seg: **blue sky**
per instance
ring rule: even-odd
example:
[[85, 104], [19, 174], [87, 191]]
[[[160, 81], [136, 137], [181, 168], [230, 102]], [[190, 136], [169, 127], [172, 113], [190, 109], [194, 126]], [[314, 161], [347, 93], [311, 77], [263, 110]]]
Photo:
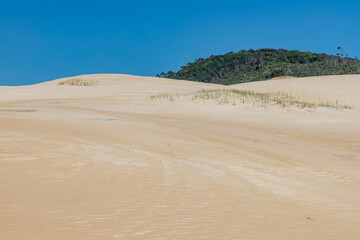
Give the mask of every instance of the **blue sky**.
[[210, 1], [157, 1], [112, 1], [108, 0], [96, 1], [49, 1], [6, 1], [0, 0], [0, 85], [14, 85], [31, 84], [74, 75], [98, 73], [119, 73], [152, 76], [163, 71], [177, 70], [183, 65], [197, 58], [244, 49], [273, 48], [295, 49], [322, 53], [335, 54], [337, 46], [342, 46], [351, 57], [360, 56], [360, 1], [309, 0], [295, 1]]

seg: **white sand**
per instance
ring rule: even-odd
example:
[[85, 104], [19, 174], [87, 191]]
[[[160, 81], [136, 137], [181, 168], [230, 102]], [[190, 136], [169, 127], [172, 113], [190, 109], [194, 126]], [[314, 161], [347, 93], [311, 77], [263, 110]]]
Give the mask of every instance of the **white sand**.
[[232, 85], [231, 88], [240, 89], [240, 90], [244, 89], [259, 92], [290, 92], [302, 97], [307, 100], [324, 102], [328, 101], [335, 104], [336, 100], [340, 102], [355, 107], [360, 108], [360, 75], [340, 75], [338, 76], [329, 76], [313, 77], [299, 78], [281, 79], [268, 81], [254, 82], [249, 83]]
[[[275, 80], [226, 87], [185, 81], [120, 75], [101, 74], [76, 77], [97, 82], [97, 87], [58, 86], [62, 79], [31, 86], [11, 87], [0, 87], [0, 239], [87, 239], [289, 239], [360, 239], [360, 76], [338, 76]], [[218, 105], [210, 101], [195, 102], [181, 99], [171, 101], [164, 99], [150, 100], [150, 95], [161, 93], [188, 93], [205, 88], [236, 88], [267, 92], [282, 92], [295, 93], [310, 101], [338, 101], [343, 104], [353, 105], [353, 109], [340, 110], [324, 108], [313, 110], [252, 107], [248, 105]]]

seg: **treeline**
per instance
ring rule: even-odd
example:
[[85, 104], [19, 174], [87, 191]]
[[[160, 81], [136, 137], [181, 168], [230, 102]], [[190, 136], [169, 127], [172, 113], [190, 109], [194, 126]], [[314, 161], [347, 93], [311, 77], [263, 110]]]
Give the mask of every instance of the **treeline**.
[[157, 74], [158, 77], [214, 83], [227, 84], [225, 85], [247, 82], [264, 80], [282, 76], [304, 77], [311, 76], [331, 75], [352, 74], [360, 74], [360, 60], [347, 57], [313, 53], [294, 50], [276, 49], [263, 49], [251, 50], [242, 50], [238, 52], [230, 52], [224, 55], [213, 55], [205, 59], [201, 58], [197, 59], [193, 63], [189, 63], [184, 66], [177, 72], [170, 71], [166, 73]]

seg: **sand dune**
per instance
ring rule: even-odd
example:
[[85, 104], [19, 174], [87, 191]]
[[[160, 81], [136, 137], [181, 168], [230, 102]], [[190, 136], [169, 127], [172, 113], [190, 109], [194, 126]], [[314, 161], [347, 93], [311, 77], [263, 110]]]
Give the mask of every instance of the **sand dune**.
[[[233, 239], [360, 239], [360, 102], [360, 76], [337, 76], [276, 80], [223, 87], [218, 85], [175, 80], [110, 74], [76, 76], [86, 81], [96, 81], [96, 86], [76, 86], [58, 85], [63, 79], [30, 86], [12, 87], [0, 87], [0, 239]], [[189, 98], [150, 98], [159, 94], [177, 94], [181, 96], [203, 89], [224, 89], [228, 88], [246, 89], [256, 91], [293, 93], [308, 101], [337, 101], [352, 105], [354, 109], [260, 107], [247, 104], [219, 104], [210, 100], [193, 101]]]
[[325, 101], [334, 102], [338, 101], [352, 106], [358, 108], [360, 107], [360, 96], [359, 92], [360, 86], [360, 75], [341, 75], [339, 76], [326, 76], [316, 77], [296, 78], [272, 80], [270, 81], [255, 82], [233, 85], [230, 87], [238, 89], [245, 89], [260, 92], [290, 92], [309, 100], [316, 101]]

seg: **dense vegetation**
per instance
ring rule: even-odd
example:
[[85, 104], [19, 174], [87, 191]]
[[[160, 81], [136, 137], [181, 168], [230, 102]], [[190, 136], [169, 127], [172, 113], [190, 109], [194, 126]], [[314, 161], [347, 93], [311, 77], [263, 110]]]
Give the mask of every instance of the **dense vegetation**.
[[206, 59], [200, 58], [195, 61], [184, 66], [177, 72], [170, 71], [166, 73], [161, 73], [156, 76], [161, 77], [197, 81], [224, 84], [232, 84], [270, 79], [275, 77], [286, 76], [301, 77], [327, 75], [356, 74], [360, 74], [360, 61], [357, 59], [345, 57], [341, 54], [337, 56], [324, 54], [317, 54], [309, 52], [303, 52], [295, 50], [275, 49], [263, 49], [251, 50], [242, 50], [236, 53], [230, 52], [224, 55], [213, 55]]

